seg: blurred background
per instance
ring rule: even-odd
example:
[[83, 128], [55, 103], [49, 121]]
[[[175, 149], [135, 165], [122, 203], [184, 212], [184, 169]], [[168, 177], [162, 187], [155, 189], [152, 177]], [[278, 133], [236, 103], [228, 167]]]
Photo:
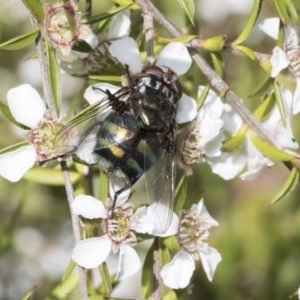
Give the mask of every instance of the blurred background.
[[[193, 294], [181, 299], [240, 300], [277, 300], [288, 299], [300, 286], [300, 214], [299, 187], [288, 197], [271, 208], [268, 207], [272, 198], [288, 175], [287, 169], [281, 165], [263, 171], [255, 180], [247, 182], [236, 179], [228, 182], [213, 174], [207, 165], [202, 164], [194, 168], [194, 175], [188, 179], [188, 197], [195, 203], [204, 194], [206, 206], [213, 217], [219, 221], [220, 226], [212, 230], [209, 240], [210, 245], [218, 249], [223, 259], [217, 269], [213, 283], [209, 283], [200, 264], [193, 278]], [[70, 259], [71, 252], [74, 245], [69, 210], [63, 186], [50, 186], [32, 183], [26, 176], [20, 181], [13, 184], [0, 177], [0, 300], [17, 300], [30, 289], [36, 286], [35, 299], [43, 299], [48, 296], [55, 285], [59, 282]], [[237, 37], [252, 7], [253, 0], [196, 0], [195, 33], [204, 38], [225, 33], [229, 42]], [[6, 94], [9, 89], [23, 83], [29, 83], [41, 92], [41, 84], [37, 60], [28, 59], [34, 52], [33, 46], [17, 51], [8, 51], [0, 50], [0, 100], [6, 102]], [[243, 57], [239, 57], [229, 53], [223, 53], [226, 66], [225, 79], [235, 92], [251, 107], [253, 99], [247, 99], [253, 90], [262, 80], [264, 73], [257, 63]], [[0, 12], [0, 43], [13, 37], [30, 31], [31, 27], [29, 15], [21, 0], [2, 0]], [[165, 14], [180, 28], [184, 28], [188, 22], [176, 0], [154, 1]], [[0, 149], [21, 140], [24, 133], [9, 124], [1, 113], [0, 118]], [[246, 43], [253, 50], [271, 54], [275, 42], [255, 28]], [[63, 97], [64, 101], [83, 93], [85, 81], [63, 74]], [[271, 0], [263, 2], [260, 19], [277, 15]], [[93, 8], [98, 12], [104, 12], [113, 4], [111, 0], [98, 1]], [[300, 141], [299, 116], [295, 116], [294, 131], [296, 139]], [[204, 78], [199, 73], [199, 81], [193, 85], [206, 84]], [[192, 85], [187, 81], [184, 88], [188, 89]]]

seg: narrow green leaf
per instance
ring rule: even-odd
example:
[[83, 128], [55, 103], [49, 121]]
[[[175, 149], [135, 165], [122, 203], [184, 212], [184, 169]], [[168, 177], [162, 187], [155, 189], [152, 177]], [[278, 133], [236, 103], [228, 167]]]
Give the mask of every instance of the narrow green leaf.
[[270, 74], [266, 74], [266, 75], [259, 83], [254, 89], [250, 95], [249, 94], [248, 98], [259, 98], [265, 96], [266, 93], [268, 93], [269, 89], [270, 91], [272, 86], [273, 80], [274, 79], [270, 77]]
[[121, 77], [119, 76], [102, 75], [101, 75], [92, 75], [88, 76], [88, 81], [91, 82], [91, 81], [96, 82], [101, 82], [103, 81], [108, 82], [106, 81], [121, 83]]
[[22, 0], [25, 5], [29, 10], [34, 17], [35, 17], [40, 24], [42, 24], [44, 18], [44, 14], [43, 7], [40, 1], [38, 0]]
[[54, 107], [56, 111], [56, 112], [59, 116], [59, 112], [61, 100], [61, 83], [60, 70], [56, 54], [56, 52], [50, 44], [51, 43], [47, 43], [46, 47], [47, 49], [46, 53], [47, 55], [47, 59], [48, 73], [50, 81], [51, 90], [54, 103]]
[[195, 9], [194, 0], [177, 0], [178, 2], [185, 11], [191, 23], [194, 25], [194, 20], [193, 20], [195, 12]]
[[286, 122], [286, 113], [284, 107], [284, 103], [283, 96], [282, 96], [278, 82], [275, 79], [274, 83], [273, 88], [274, 86], [274, 93], [276, 101], [277, 106], [279, 110], [282, 122], [285, 124]]
[[[57, 169], [41, 168], [31, 168], [24, 176], [27, 180], [35, 182], [41, 184], [59, 186], [63, 186], [64, 184], [64, 180], [62, 175], [61, 170]], [[78, 173], [70, 171], [69, 173], [71, 178], [72, 183], [74, 183], [78, 181], [80, 177]]]
[[153, 268], [154, 262], [153, 258], [154, 244], [152, 244], [148, 251], [144, 262], [142, 274], [142, 288], [143, 294], [145, 299], [149, 299], [149, 298], [152, 293], [154, 289], [154, 283], [153, 276], [154, 276], [153, 272]]
[[226, 39], [226, 35], [222, 34], [224, 35], [219, 35], [215, 36], [205, 39], [198, 39], [198, 43], [199, 47], [203, 48], [209, 51], [214, 51], [212, 52], [220, 51], [222, 50], [225, 44]]
[[70, 275], [71, 277], [71, 275], [73, 271], [77, 265], [75, 261], [73, 260], [71, 260], [67, 267], [62, 279], [62, 281], [68, 280], [67, 279]]
[[97, 15], [95, 15], [89, 18], [84, 22], [82, 23], [86, 24], [90, 24], [88, 25], [94, 24], [98, 22], [100, 22], [110, 18], [119, 13], [129, 8], [130, 7], [131, 9], [134, 4], [135, 3], [133, 3], [129, 3], [120, 7], [117, 8], [119, 9], [110, 12], [108, 13], [104, 13]]
[[232, 48], [243, 53], [245, 55], [252, 60], [255, 60], [255, 55], [252, 49], [246, 46], [235, 44], [231, 44]]
[[218, 75], [222, 78], [223, 77], [224, 69], [224, 63], [222, 55], [218, 52], [212, 52], [210, 53], [212, 60], [212, 64], [213, 62], [214, 69]]
[[275, 102], [274, 94], [269, 94], [259, 106], [256, 110], [255, 109], [254, 115], [258, 120], [262, 120], [264, 117], [268, 115], [268, 114], [274, 106]]
[[292, 23], [298, 24], [299, 17], [298, 16], [297, 9], [296, 9], [292, 0], [285, 0], [286, 7]]
[[281, 187], [273, 199], [269, 206], [270, 207], [272, 206], [280, 200], [287, 196], [292, 192], [294, 191], [299, 182], [299, 172], [297, 168], [295, 167], [294, 166], [291, 170], [287, 179]]
[[107, 173], [103, 171], [100, 171], [100, 179], [99, 177], [100, 182], [99, 186], [100, 188], [99, 193], [100, 197], [98, 198], [102, 201], [105, 202], [108, 196], [108, 182]]
[[8, 147], [4, 148], [0, 150], [0, 155], [4, 153], [13, 151], [21, 147], [29, 145], [28, 141], [23, 141], [18, 143], [17, 143]]
[[276, 7], [278, 14], [282, 22], [282, 23], [286, 24], [286, 23], [288, 19], [288, 15], [287, 8], [285, 2], [286, 1], [280, 0], [274, 0], [274, 3]]
[[169, 38], [158, 36], [157, 38], [157, 42], [161, 44], [167, 44], [171, 42], [176, 42], [187, 43], [194, 39], [196, 39], [199, 37], [196, 35], [187, 35], [176, 38]]
[[223, 151], [233, 151], [239, 147], [241, 146], [244, 141], [245, 136], [247, 127], [246, 126], [242, 126], [239, 131], [235, 133], [231, 136], [226, 139], [222, 146]]
[[12, 115], [7, 104], [3, 101], [0, 100], [0, 109], [5, 117], [11, 122], [20, 128], [24, 129], [25, 130], [29, 130], [30, 128], [16, 121]]
[[235, 41], [232, 42], [232, 44], [236, 44], [237, 45], [243, 43], [248, 37], [254, 26], [258, 16], [261, 8], [262, 0], [254, 0], [252, 10], [248, 19], [242, 31]]
[[36, 286], [32, 288], [21, 297], [20, 300], [30, 300], [33, 296], [37, 288], [37, 286]]
[[182, 208], [184, 204], [186, 198], [187, 188], [187, 182], [186, 177], [187, 177], [185, 173], [183, 173], [178, 183], [177, 184], [175, 192], [176, 197], [175, 198], [174, 212], [179, 212]]
[[0, 49], [7, 50], [18, 50], [26, 47], [34, 42], [38, 36], [41, 30], [37, 29], [33, 31], [13, 38], [0, 44]]
[[101, 278], [105, 289], [105, 294], [110, 295], [112, 291], [112, 286], [111, 279], [108, 268], [106, 263], [104, 262], [98, 267]]
[[78, 284], [78, 272], [74, 272], [69, 276], [68, 275], [67, 279], [59, 283], [54, 289], [51, 294], [51, 296], [50, 298], [46, 298], [45, 300], [56, 299], [69, 299], [69, 295], [70, 295], [77, 292]]
[[295, 158], [294, 157], [293, 155], [285, 152], [276, 148], [268, 143], [262, 140], [256, 135], [251, 131], [249, 131], [249, 135], [251, 140], [255, 146], [261, 153], [265, 155], [272, 160], [279, 161], [291, 161]]

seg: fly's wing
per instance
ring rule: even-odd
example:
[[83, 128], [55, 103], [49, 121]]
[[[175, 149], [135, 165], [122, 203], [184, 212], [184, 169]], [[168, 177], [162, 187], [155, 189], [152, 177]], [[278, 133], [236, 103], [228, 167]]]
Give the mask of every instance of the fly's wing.
[[[63, 127], [59, 132], [55, 140], [55, 146], [59, 149], [60, 157], [66, 157], [72, 155], [77, 151], [82, 153], [91, 151], [96, 144], [97, 134], [101, 127], [105, 126], [110, 114], [115, 111], [124, 106], [131, 90], [124, 88], [120, 88], [114, 95], [107, 92], [106, 96], [100, 100], [90, 105], [78, 114], [66, 124]], [[93, 163], [83, 159], [87, 164]], [[88, 156], [86, 153], [84, 156]]]
[[[162, 149], [160, 153], [156, 162], [150, 168], [145, 174], [146, 180], [146, 186], [149, 199], [150, 203], [152, 207], [153, 221], [155, 222], [155, 226], [156, 230], [160, 233], [165, 233], [171, 224], [173, 212], [174, 193], [175, 183], [175, 156], [164, 149]], [[146, 152], [145, 158], [147, 154]]]

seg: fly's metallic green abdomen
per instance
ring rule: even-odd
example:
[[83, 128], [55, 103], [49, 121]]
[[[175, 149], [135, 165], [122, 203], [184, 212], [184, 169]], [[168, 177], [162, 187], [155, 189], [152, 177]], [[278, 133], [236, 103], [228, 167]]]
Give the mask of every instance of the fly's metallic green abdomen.
[[156, 162], [158, 156], [156, 151], [160, 146], [157, 133], [153, 132], [146, 132], [141, 130], [139, 122], [136, 118], [129, 114], [122, 116], [115, 112], [110, 114], [97, 134], [97, 143], [95, 149], [95, 153], [100, 156], [99, 161], [100, 166], [110, 173], [114, 173], [123, 174], [127, 178], [130, 185], [137, 181], [141, 176], [145, 172]]

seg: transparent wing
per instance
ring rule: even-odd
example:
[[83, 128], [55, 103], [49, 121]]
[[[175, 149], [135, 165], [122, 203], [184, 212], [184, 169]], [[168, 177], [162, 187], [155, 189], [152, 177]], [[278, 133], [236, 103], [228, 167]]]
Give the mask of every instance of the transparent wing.
[[146, 179], [146, 187], [150, 203], [153, 205], [153, 210], [154, 216], [155, 226], [158, 232], [162, 233], [166, 232], [170, 225], [172, 220], [173, 210], [174, 195], [175, 181], [175, 156], [162, 149], [160, 154], [157, 160], [151, 168], [147, 171], [145, 175]]
[[80, 148], [84, 146], [91, 149], [96, 144], [97, 133], [101, 127], [106, 126], [109, 116], [113, 111], [124, 110], [126, 109], [126, 101], [130, 93], [129, 88], [121, 88], [114, 94], [110, 94], [108, 91], [106, 96], [100, 100], [90, 105], [74, 117], [66, 124], [63, 127], [59, 132], [55, 140], [55, 144], [57, 148], [61, 149], [60, 156], [67, 156], [72, 154]]

